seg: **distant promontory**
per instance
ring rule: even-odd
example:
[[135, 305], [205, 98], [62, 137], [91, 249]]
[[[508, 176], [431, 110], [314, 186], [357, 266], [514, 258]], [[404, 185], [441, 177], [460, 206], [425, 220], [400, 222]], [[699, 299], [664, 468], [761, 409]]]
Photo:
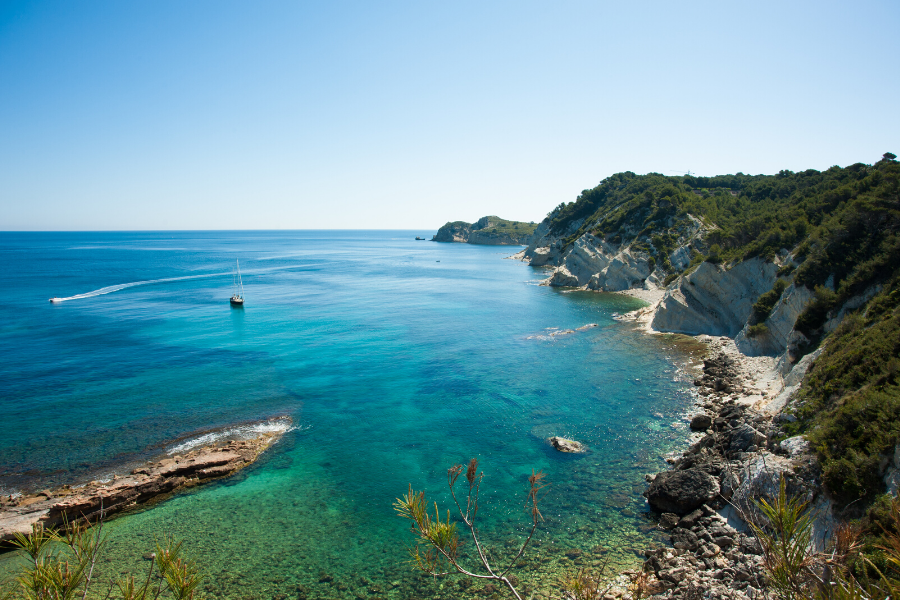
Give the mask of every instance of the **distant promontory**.
[[485, 216], [474, 223], [470, 223], [461, 221], [449, 222], [442, 226], [432, 240], [439, 242], [454, 242], [487, 245], [527, 245], [537, 227], [536, 223], [521, 222], [502, 219], [496, 216]]

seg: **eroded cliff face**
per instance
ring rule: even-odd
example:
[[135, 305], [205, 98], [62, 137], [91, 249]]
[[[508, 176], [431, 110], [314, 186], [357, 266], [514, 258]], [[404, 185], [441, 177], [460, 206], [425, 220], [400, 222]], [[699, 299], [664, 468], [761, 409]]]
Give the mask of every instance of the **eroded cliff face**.
[[[690, 215], [673, 218], [648, 234], [633, 227], [601, 235], [588, 231], [571, 240], [576, 233], [588, 229], [583, 218], [570, 222], [564, 230], [552, 232], [552, 213], [536, 229], [525, 250], [514, 256], [536, 267], [556, 267], [545, 281], [546, 285], [574, 287], [596, 291], [659, 290], [662, 299], [645, 310], [650, 312], [649, 328], [659, 332], [732, 337], [738, 349], [745, 355], [777, 357], [780, 373], [787, 374], [803, 353], [797, 351], [810, 341], [793, 327], [798, 317], [814, 299], [814, 292], [803, 286], [789, 283], [764, 322], [756, 323], [753, 316], [753, 306], [760, 296], [773, 288], [779, 267], [793, 260], [786, 249], [772, 262], [756, 257], [725, 266], [702, 261], [694, 269], [691, 265], [699, 250], [705, 255], [708, 251], [704, 238], [713, 227]], [[825, 326], [825, 332], [833, 330], [847, 312], [864, 304], [878, 291], [874, 288], [848, 302]], [[650, 254], [650, 245], [658, 247], [655, 236], [668, 236], [672, 244], [665, 253]], [[667, 273], [686, 272], [668, 285], [664, 285]], [[664, 271], [660, 263], [668, 263]]]
[[[657, 259], [647, 251], [649, 239], [628, 231], [624, 241], [619, 235], [614, 243], [587, 231], [566, 247], [564, 240], [579, 230], [584, 223], [583, 219], [572, 221], [564, 231], [553, 234], [550, 229], [551, 218], [547, 217], [538, 227], [522, 258], [532, 266], [554, 266], [558, 268], [545, 283], [554, 286], [579, 287], [599, 291], [620, 291], [632, 289], [655, 289], [660, 286], [665, 274], [657, 268]], [[670, 232], [677, 238], [677, 246], [667, 257], [678, 271], [687, 266], [691, 260], [691, 244], [699, 241], [707, 229], [699, 220], [689, 216]]]
[[[550, 233], [550, 217], [546, 217], [537, 227], [526, 249], [522, 260], [535, 267], [550, 266], [558, 266], [563, 255], [563, 239]], [[572, 223], [568, 229], [568, 234], [574, 233], [582, 225], [583, 219]]]
[[787, 349], [808, 341], [802, 334], [794, 330], [794, 325], [800, 313], [804, 310], [814, 297], [813, 293], [805, 287], [791, 284], [783, 293], [764, 324], [767, 330], [761, 334], [751, 335], [750, 325], [746, 324], [734, 339], [739, 350], [747, 356], [772, 355], [779, 354]]
[[770, 290], [776, 279], [777, 265], [757, 258], [738, 263], [730, 269], [704, 261], [692, 273], [680, 278], [669, 288], [661, 301], [651, 325], [655, 330], [696, 335], [702, 334], [735, 337], [744, 327], [752, 311], [753, 304], [761, 294]]

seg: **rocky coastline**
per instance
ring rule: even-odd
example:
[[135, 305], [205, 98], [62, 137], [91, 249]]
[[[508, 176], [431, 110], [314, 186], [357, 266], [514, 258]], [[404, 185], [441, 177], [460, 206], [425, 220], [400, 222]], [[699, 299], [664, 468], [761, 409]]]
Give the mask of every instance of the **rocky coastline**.
[[[621, 575], [611, 597], [629, 597], [636, 577], [646, 584], [645, 592], [660, 598], [692, 597], [700, 589], [704, 597], [757, 598], [763, 583], [758, 544], [746, 522], [759, 517], [753, 499], [774, 498], [783, 476], [790, 494], [808, 501], [817, 515], [814, 536], [820, 546], [836, 525], [833, 507], [820, 485], [820, 467], [803, 437], [785, 439], [779, 425], [809, 370], [823, 348], [807, 353], [811, 341], [796, 326], [815, 293], [794, 281], [800, 260], [786, 248], [765, 259], [758, 255], [726, 263], [708, 258], [714, 250], [707, 239], [717, 227], [689, 214], [657, 222], [650, 234], [640, 228], [641, 221], [619, 223], [618, 229], [604, 230], [605, 216], [593, 215], [593, 226], [583, 218], [558, 218], [562, 205], [540, 224], [526, 249], [510, 257], [548, 270], [545, 285], [627, 294], [649, 303], [645, 307], [617, 317], [649, 334], [685, 334], [709, 346], [702, 374], [696, 381], [698, 402], [691, 428], [696, 432], [691, 444], [665, 472], [648, 475], [647, 500], [658, 514], [660, 528], [671, 532], [672, 547], [647, 549], [643, 572]], [[847, 313], [863, 304], [878, 290], [871, 288], [830, 312], [820, 334], [833, 332]], [[764, 310], [757, 302], [765, 295], [769, 304]]]
[[57, 489], [0, 498], [0, 543], [5, 544], [14, 539], [16, 534], [29, 535], [34, 526], [51, 528], [86, 520], [91, 522], [162, 500], [178, 491], [231, 475], [255, 462], [263, 452], [277, 442], [292, 425], [289, 416], [208, 434], [200, 440], [211, 440], [176, 453], [182, 446], [153, 459], [123, 475], [113, 475], [111, 480], [90, 482], [81, 486], [65, 485]]
[[668, 532], [671, 546], [646, 548], [642, 570], [621, 574], [614, 582], [607, 599], [635, 597], [637, 584], [644, 598], [706, 598], [755, 599], [766, 595], [761, 546], [748, 524], [760, 518], [753, 499], [774, 498], [783, 477], [790, 494], [801, 496], [819, 509], [822, 516], [816, 526], [820, 540], [833, 525], [828, 501], [820, 491], [817, 462], [801, 437], [779, 440], [782, 436], [775, 412], [769, 408], [778, 395], [772, 387], [772, 373], [738, 351], [731, 339], [697, 336], [710, 347], [701, 375], [693, 382], [698, 390], [697, 413], [690, 419], [695, 441], [679, 456], [670, 458], [670, 470], [645, 476], [649, 485], [644, 495], [658, 516], [658, 527]]

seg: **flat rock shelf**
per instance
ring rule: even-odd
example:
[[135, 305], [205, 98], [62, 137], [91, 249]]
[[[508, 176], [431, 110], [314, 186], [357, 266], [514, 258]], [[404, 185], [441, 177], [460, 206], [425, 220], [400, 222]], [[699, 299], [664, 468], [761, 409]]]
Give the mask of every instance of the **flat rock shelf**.
[[13, 497], [0, 498], [0, 542], [8, 542], [14, 539], [16, 533], [29, 535], [35, 525], [50, 529], [85, 520], [94, 521], [152, 502], [158, 501], [179, 490], [231, 475], [251, 464], [267, 449], [277, 442], [290, 425], [289, 417], [282, 417], [276, 420], [283, 424], [283, 428], [271, 428], [242, 439], [221, 439], [200, 445], [182, 454], [160, 456], [122, 476], [116, 475], [109, 481], [94, 481], [79, 487], [67, 485], [55, 490]]

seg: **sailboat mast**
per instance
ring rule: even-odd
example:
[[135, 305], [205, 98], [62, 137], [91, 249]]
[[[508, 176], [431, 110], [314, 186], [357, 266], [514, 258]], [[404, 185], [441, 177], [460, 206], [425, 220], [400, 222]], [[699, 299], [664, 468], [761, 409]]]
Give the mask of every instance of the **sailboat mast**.
[[243, 297], [243, 291], [242, 280], [239, 267], [239, 260], [236, 259], [237, 265], [237, 269], [238, 277], [240, 284], [240, 295], [242, 299]]

